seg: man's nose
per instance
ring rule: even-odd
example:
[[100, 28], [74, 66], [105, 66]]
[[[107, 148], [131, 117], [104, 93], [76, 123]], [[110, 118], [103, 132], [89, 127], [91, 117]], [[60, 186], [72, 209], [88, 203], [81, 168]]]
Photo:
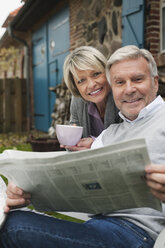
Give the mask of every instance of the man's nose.
[[136, 91], [135, 85], [130, 81], [127, 81], [125, 84], [125, 92], [126, 94], [130, 94]]

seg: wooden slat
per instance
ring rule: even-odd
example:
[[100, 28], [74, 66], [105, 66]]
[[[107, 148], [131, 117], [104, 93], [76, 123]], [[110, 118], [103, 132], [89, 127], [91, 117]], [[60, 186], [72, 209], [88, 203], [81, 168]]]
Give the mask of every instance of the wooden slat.
[[3, 83], [3, 120], [4, 118], [3, 131], [5, 132], [9, 132], [10, 130], [11, 111], [12, 106], [10, 105], [11, 99], [11, 94], [10, 81], [9, 79], [5, 79]]
[[4, 132], [3, 131], [3, 81], [4, 80], [0, 79], [0, 133]]
[[15, 129], [16, 133], [18, 131], [22, 131], [22, 118], [23, 120], [22, 115], [22, 86], [21, 88], [22, 83], [20, 79], [14, 79], [13, 81], [15, 88], [15, 99], [14, 97], [15, 101]]
[[6, 133], [11, 131], [13, 132], [26, 131], [27, 124], [26, 109], [26, 80], [24, 79], [0, 79], [0, 132], [2, 132]]

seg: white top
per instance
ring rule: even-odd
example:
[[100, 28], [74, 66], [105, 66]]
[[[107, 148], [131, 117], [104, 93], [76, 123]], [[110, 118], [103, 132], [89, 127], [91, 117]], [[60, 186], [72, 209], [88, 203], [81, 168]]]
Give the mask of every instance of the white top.
[[[155, 112], [155, 108], [157, 110], [163, 105], [161, 104], [165, 104], [165, 103], [161, 97], [162, 96], [158, 96], [157, 98], [144, 108], [141, 110], [138, 116], [135, 120], [132, 121], [128, 119], [120, 112], [119, 113], [120, 117], [125, 121], [123, 122], [128, 122], [132, 124], [132, 125], [139, 120], [145, 118], [146, 116], [151, 114]], [[102, 141], [102, 137], [106, 130], [106, 128], [94, 141], [91, 147], [91, 149], [99, 148], [104, 146]], [[120, 125], [119, 123], [118, 125]]]

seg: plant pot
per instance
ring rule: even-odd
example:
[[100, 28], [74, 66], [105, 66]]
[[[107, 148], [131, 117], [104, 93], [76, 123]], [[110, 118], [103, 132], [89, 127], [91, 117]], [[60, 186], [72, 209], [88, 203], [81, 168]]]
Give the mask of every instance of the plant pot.
[[28, 141], [28, 143], [30, 143], [32, 147], [32, 150], [37, 152], [41, 152], [56, 151], [65, 151], [65, 149], [64, 148], [60, 148], [60, 145], [57, 139], [58, 138], [45, 138], [47, 137], [34, 138], [32, 135]]

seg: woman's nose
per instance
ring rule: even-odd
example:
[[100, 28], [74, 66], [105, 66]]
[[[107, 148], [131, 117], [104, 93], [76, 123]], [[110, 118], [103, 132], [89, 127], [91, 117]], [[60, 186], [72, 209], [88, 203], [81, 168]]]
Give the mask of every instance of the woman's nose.
[[89, 78], [88, 81], [88, 87], [93, 87], [96, 83], [95, 79], [91, 78]]

